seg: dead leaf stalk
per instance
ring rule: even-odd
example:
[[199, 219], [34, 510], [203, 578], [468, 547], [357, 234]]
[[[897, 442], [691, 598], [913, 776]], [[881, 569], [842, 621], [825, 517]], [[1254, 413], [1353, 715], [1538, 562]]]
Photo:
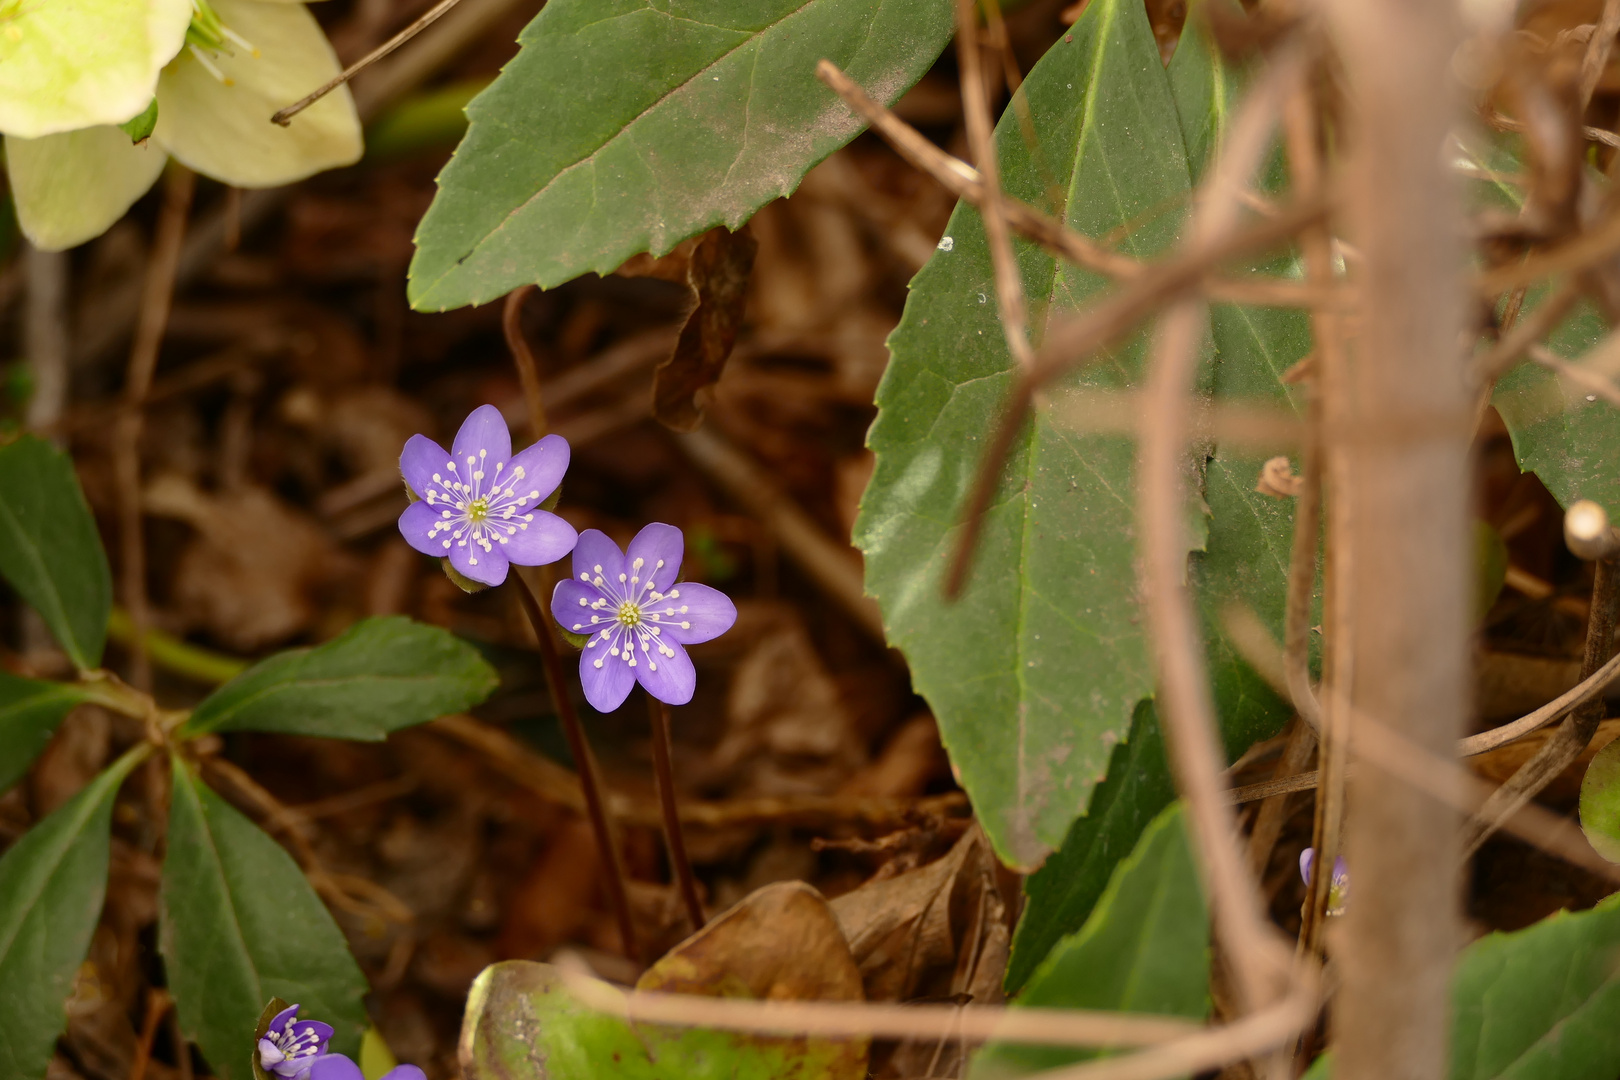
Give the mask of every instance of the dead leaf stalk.
[[688, 857], [677, 806], [673, 764], [669, 709], [667, 704], [648, 694], [648, 701], [655, 779], [662, 815], [662, 824], [672, 870], [694, 932], [704, 929], [706, 918], [691, 863]]

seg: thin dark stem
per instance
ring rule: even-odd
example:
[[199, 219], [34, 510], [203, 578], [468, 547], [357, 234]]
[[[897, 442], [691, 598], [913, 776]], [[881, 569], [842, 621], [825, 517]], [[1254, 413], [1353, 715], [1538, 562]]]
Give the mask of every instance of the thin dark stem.
[[515, 571], [511, 576], [517, 583], [517, 593], [537, 639], [553, 703], [573, 756], [587, 810], [606, 872], [608, 889], [623, 941], [626, 956], [640, 960], [640, 951], [630, 911], [622, 863], [611, 830], [603, 799], [599, 767], [571, 699], [566, 691], [565, 674], [551, 623], [545, 616], [527, 581]]
[[523, 391], [533, 439], [538, 440], [546, 434], [548, 428], [537, 364], [522, 330], [522, 314], [523, 304], [529, 294], [535, 291], [535, 285], [524, 285], [513, 290], [507, 295], [503, 311], [502, 325], [504, 335], [515, 364]]
[[695, 933], [704, 927], [706, 919], [685, 845], [677, 810], [674, 782], [668, 705], [649, 694], [647, 698], [652, 730], [652, 743], [656, 782], [663, 819], [663, 825], [672, 868]]
[[142, 303], [127, 368], [122, 407], [113, 435], [113, 462], [117, 484], [122, 580], [125, 604], [135, 629], [131, 647], [131, 683], [141, 690], [151, 690], [151, 671], [145, 643], [150, 617], [146, 585], [146, 557], [142, 532], [139, 450], [144, 409], [169, 318], [181, 248], [195, 186], [195, 174], [175, 163], [166, 175], [162, 207], [143, 286]]

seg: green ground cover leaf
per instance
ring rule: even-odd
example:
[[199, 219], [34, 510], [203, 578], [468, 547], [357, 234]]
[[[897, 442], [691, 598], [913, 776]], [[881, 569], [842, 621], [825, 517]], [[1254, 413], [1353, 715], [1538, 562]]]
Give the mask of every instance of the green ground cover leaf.
[[4, 792], [23, 777], [33, 761], [43, 750], [63, 718], [75, 705], [87, 699], [87, 694], [77, 685], [27, 679], [0, 672], [0, 792]]
[[0, 1077], [35, 1080], [45, 1075], [57, 1038], [66, 1024], [65, 1004], [101, 912], [108, 870], [111, 813], [118, 786], [144, 755], [130, 752], [109, 767], [74, 797], [21, 837], [0, 859]]
[[[1201, 1021], [1207, 1015], [1210, 953], [1209, 919], [1181, 804], [1163, 810], [1143, 832], [1130, 855], [1120, 862], [1085, 926], [1061, 940], [1029, 980], [1015, 1005], [1178, 1015]], [[987, 1080], [1051, 1069], [1101, 1056], [1100, 1051], [990, 1043], [973, 1059], [969, 1080]]]
[[[906, 653], [917, 689], [930, 701], [955, 766], [1000, 857], [1017, 866], [1036, 867], [1085, 808], [1140, 700], [1152, 693], [1151, 665], [1138, 613], [1134, 571], [1133, 442], [1123, 437], [1074, 434], [1042, 416], [1021, 436], [984, 524], [972, 578], [961, 600], [949, 605], [940, 598], [940, 576], [957, 532], [956, 517], [1012, 377], [1012, 363], [999, 328], [990, 260], [977, 211], [959, 203], [946, 230], [952, 239], [915, 278], [902, 321], [890, 339], [892, 359], [878, 392], [879, 414], [868, 439], [877, 461], [856, 528], [856, 541], [866, 554], [868, 590], [880, 600], [890, 641]], [[1129, 0], [1093, 0], [1071, 30], [1032, 69], [1022, 87], [1040, 146], [1031, 148], [1011, 110], [997, 129], [997, 146], [1005, 188], [1095, 237], [1129, 226], [1121, 246], [1139, 257], [1160, 253], [1175, 239], [1189, 191], [1188, 169], [1170, 88], [1143, 8]], [[1077, 309], [1107, 285], [1019, 240], [1017, 250], [1037, 338], [1055, 313]], [[1067, 384], [1117, 389], [1136, 381], [1146, 342], [1139, 334], [1069, 380]]]
[[629, 1023], [620, 1018], [591, 1011], [574, 999], [553, 966], [529, 961], [506, 961], [484, 969], [469, 994], [463, 1026], [465, 1080], [594, 1080], [609, 1075], [620, 1080], [864, 1080], [866, 1054], [852, 1055], [845, 1044], [819, 1039], [759, 1037], [738, 1033]]
[[295, 862], [282, 847], [193, 776], [179, 757], [174, 759], [168, 847], [163, 869], [159, 942], [185, 1038], [197, 1044], [220, 1080], [250, 1080], [254, 1025], [272, 996], [302, 1005], [301, 1017], [323, 1020], [335, 1028], [332, 1050], [354, 1056], [368, 1022], [362, 999], [368, 988], [341, 932]]
[[193, 713], [185, 728], [189, 734], [228, 730], [253, 730], [365, 740], [382, 740], [389, 732], [474, 706], [484, 700], [499, 681], [494, 670], [471, 645], [438, 628], [395, 616], [364, 620], [334, 640], [318, 647], [282, 652], [254, 666], [205, 699]]
[[[1620, 1053], [1620, 897], [1609, 896], [1592, 910], [1576, 913], [1560, 912], [1513, 933], [1494, 933], [1476, 941], [1464, 951], [1451, 981], [1453, 1014], [1451, 1080], [1613, 1080]], [[1307, 1080], [1329, 1080], [1332, 1074], [1331, 1054], [1323, 1054], [1306, 1075]]]
[[42, 617], [71, 661], [82, 671], [98, 667], [104, 647], [112, 593], [110, 570], [94, 522], [68, 456], [40, 439], [26, 435], [0, 448], [0, 574]]
[[412, 305], [422, 311], [486, 302], [526, 282], [550, 287], [589, 271], [608, 273], [637, 252], [665, 253], [684, 239], [721, 223], [735, 230], [766, 202], [792, 192], [808, 169], [856, 135], [864, 125], [814, 78], [817, 60], [829, 58], [879, 99], [890, 104], [925, 73], [951, 36], [952, 16], [947, 0], [552, 0], [521, 34], [521, 52], [468, 107], [469, 133], [439, 179], [440, 192], [419, 227], [408, 287]]

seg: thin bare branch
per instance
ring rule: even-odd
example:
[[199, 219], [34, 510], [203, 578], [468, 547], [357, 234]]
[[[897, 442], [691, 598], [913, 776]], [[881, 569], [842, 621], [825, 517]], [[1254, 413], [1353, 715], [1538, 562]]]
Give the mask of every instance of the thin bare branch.
[[[1584, 115], [1603, 72], [1607, 65], [1616, 36], [1620, 31], [1620, 0], [1605, 0], [1600, 19], [1588, 43], [1582, 61], [1580, 76], [1579, 112]], [[1616, 145], [1620, 145], [1620, 140], [1616, 140]]]
[[271, 122], [286, 128], [295, 116], [353, 78], [409, 41], [455, 7], [459, 0], [442, 0], [396, 34], [303, 98], [271, 115]]
[[1620, 387], [1611, 379], [1558, 356], [1542, 345], [1536, 344], [1529, 347], [1528, 354], [1533, 362], [1554, 372], [1578, 386], [1583, 392], [1591, 394], [1602, 399], [1612, 406], [1620, 409]]
[[[1300, 445], [1307, 431], [1293, 411], [1264, 400], [1220, 399], [1199, 398], [1191, 404], [1185, 436], [1189, 441], [1210, 440], [1238, 450], [1263, 452]], [[1137, 434], [1151, 418], [1149, 403], [1141, 392], [1069, 387], [1041, 393], [1036, 406], [1055, 423], [1072, 430], [1093, 433]]]
[[1519, 362], [1527, 352], [1555, 329], [1580, 298], [1582, 290], [1572, 279], [1563, 282], [1544, 300], [1529, 312], [1521, 316], [1497, 342], [1474, 362], [1475, 377], [1480, 385], [1487, 386]]
[[1034, 357], [1028, 334], [1027, 313], [1021, 272], [1014, 253], [1003, 204], [993, 126], [979, 40], [978, 14], [974, 0], [956, 0], [957, 48], [965, 124], [981, 190], [979, 206], [994, 273], [999, 319], [1010, 354], [1021, 369], [1032, 368]]

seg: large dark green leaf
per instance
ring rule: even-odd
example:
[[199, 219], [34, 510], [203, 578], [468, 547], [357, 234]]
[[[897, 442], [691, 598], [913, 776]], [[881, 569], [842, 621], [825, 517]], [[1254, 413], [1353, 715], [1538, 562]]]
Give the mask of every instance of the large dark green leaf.
[[254, 1027], [266, 1002], [275, 996], [301, 1005], [300, 1017], [325, 1021], [334, 1027], [333, 1050], [354, 1056], [368, 1020], [361, 1000], [368, 987], [340, 931], [292, 858], [273, 840], [194, 777], [179, 758], [175, 758], [168, 842], [161, 892], [160, 944], [169, 988], [174, 997], [185, 1037], [199, 1046], [217, 1076], [225, 1080], [249, 1080]]
[[[1209, 950], [1208, 915], [1181, 805], [1163, 810], [1145, 829], [1131, 854], [1119, 863], [1094, 911], [1081, 930], [1062, 939], [1030, 978], [1016, 1005], [1161, 1014], [1203, 1020], [1208, 1010]], [[991, 1042], [975, 1059], [969, 1075], [974, 1080], [988, 1080], [1055, 1068], [1098, 1056], [1100, 1052], [1052, 1047], [1018, 1046]]]
[[99, 666], [106, 636], [112, 593], [109, 567], [93, 520], [68, 456], [34, 436], [24, 436], [0, 449], [0, 573], [32, 608], [38, 611], [72, 662], [82, 670]]
[[419, 229], [409, 288], [413, 307], [431, 311], [487, 301], [527, 282], [549, 287], [589, 271], [608, 273], [638, 251], [662, 254], [684, 239], [721, 223], [735, 230], [766, 202], [793, 192], [806, 170], [857, 134], [863, 125], [814, 76], [816, 61], [828, 57], [883, 101], [893, 101], [928, 69], [950, 36], [951, 12], [948, 0], [552, 0], [522, 33], [522, 51], [468, 107], [469, 134], [439, 179], [440, 191]]
[[27, 679], [0, 672], [0, 792], [5, 791], [24, 775], [32, 762], [44, 748], [67, 712], [88, 697], [77, 685]]
[[391, 731], [465, 709], [484, 700], [497, 684], [496, 673], [474, 648], [443, 630], [396, 616], [365, 620], [331, 642], [311, 649], [289, 650], [265, 660], [223, 686], [197, 707], [187, 724], [189, 734], [221, 730], [254, 730], [367, 740], [382, 740]]
[[621, 1018], [591, 1011], [573, 996], [553, 966], [527, 961], [508, 961], [486, 968], [472, 987], [463, 1022], [464, 1080], [621, 1080], [863, 1080], [865, 1053], [851, 1054], [847, 1044], [829, 1040], [762, 1037], [736, 1033], [645, 1024], [633, 1026]]
[[115, 795], [123, 780], [144, 755], [139, 751], [126, 754], [75, 796], [23, 836], [0, 859], [0, 1076], [25, 1080], [43, 1077], [66, 1019], [65, 1004], [101, 912], [107, 878], [111, 813]]
[[[877, 460], [855, 535], [866, 555], [868, 588], [882, 604], [890, 640], [907, 654], [917, 689], [930, 701], [959, 774], [1000, 856], [1018, 866], [1037, 866], [1084, 809], [1139, 701], [1152, 692], [1152, 672], [1136, 597], [1132, 440], [1066, 431], [1043, 414], [1019, 440], [985, 521], [972, 579], [961, 601], [948, 605], [940, 598], [940, 574], [957, 533], [956, 516], [1013, 375], [997, 314], [991, 265], [977, 211], [959, 204], [946, 231], [951, 239], [915, 279], [878, 396], [879, 415], [868, 440]], [[1143, 6], [1131, 0], [1092, 0], [1078, 22], [1033, 68], [1021, 89], [1041, 142], [1032, 149], [1011, 110], [998, 127], [997, 144], [1005, 186], [1013, 195], [1052, 209], [1073, 227], [1095, 236], [1127, 229], [1123, 247], [1137, 255], [1157, 254], [1175, 238], [1189, 190], [1188, 168], [1171, 92]], [[1037, 336], [1055, 314], [1075, 310], [1107, 286], [1019, 241], [1018, 254]], [[1139, 374], [1145, 338], [1140, 334], [1071, 379], [1069, 385], [1115, 388], [1131, 384]]]
[[[1257, 739], [1273, 735], [1287, 719], [1288, 709], [1239, 657], [1220, 631], [1219, 608], [1234, 599], [1248, 605], [1281, 637], [1293, 509], [1291, 502], [1269, 498], [1253, 491], [1262, 460], [1217, 445], [1206, 465], [1204, 497], [1209, 517], [1203, 550], [1191, 556], [1192, 574], [1206, 618], [1209, 659], [1226, 752], [1233, 759]], [[1105, 782], [1096, 788], [1087, 814], [1074, 823], [1060, 848], [1026, 883], [1027, 902], [1016, 933], [1006, 979], [1008, 991], [1016, 991], [1061, 935], [1075, 931], [1085, 922], [1120, 858], [1130, 850], [1144, 826], [1175, 797], [1155, 713], [1146, 702], [1139, 710], [1125, 746], [1115, 747]], [[1309, 320], [1300, 312], [1238, 308], [1221, 304], [1210, 313], [1216, 358], [1204, 384], [1217, 395], [1276, 403], [1290, 402], [1279, 374], [1310, 350]], [[1168, 72], [1193, 174], [1200, 174], [1234, 104], [1237, 81], [1195, 19], [1190, 20]], [[1288, 273], [1292, 267], [1286, 257], [1262, 268], [1269, 273]]]

